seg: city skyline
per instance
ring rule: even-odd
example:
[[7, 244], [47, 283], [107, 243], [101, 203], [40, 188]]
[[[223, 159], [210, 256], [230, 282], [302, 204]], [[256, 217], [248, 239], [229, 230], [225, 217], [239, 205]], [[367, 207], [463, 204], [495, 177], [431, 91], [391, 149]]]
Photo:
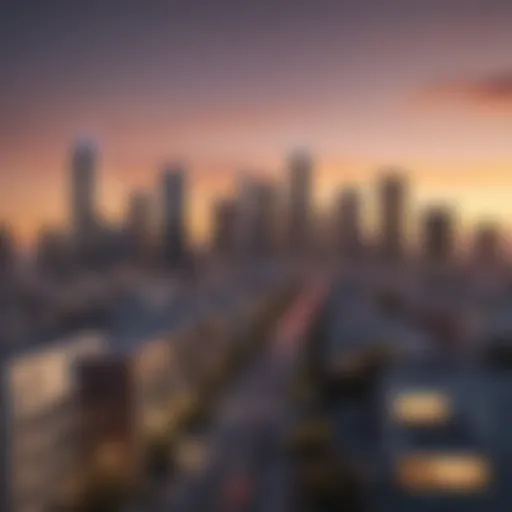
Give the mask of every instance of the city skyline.
[[[398, 223], [395, 244], [403, 236], [408, 248], [419, 249], [424, 236], [423, 221], [431, 210], [448, 209], [455, 213], [457, 244], [465, 250], [470, 249], [480, 229], [498, 229], [507, 249], [507, 238], [512, 228], [495, 216], [483, 214], [464, 224], [464, 206], [442, 194], [423, 200], [409, 170], [395, 166], [379, 166], [368, 172], [368, 180], [337, 181], [331, 184], [328, 201], [318, 201], [317, 160], [304, 146], [282, 158], [279, 172], [239, 171], [232, 175], [227, 174], [223, 190], [212, 195], [201, 205], [205, 215], [200, 226], [191, 206], [197, 184], [193, 168], [176, 159], [164, 160], [153, 173], [151, 186], [129, 189], [123, 199], [118, 216], [107, 215], [101, 202], [104, 171], [101, 167], [101, 148], [92, 138], [78, 138], [68, 154], [63, 203], [65, 207], [62, 219], [55, 223], [45, 223], [35, 226], [33, 237], [27, 241], [20, 237], [15, 223], [3, 218], [4, 224], [16, 238], [16, 247], [24, 252], [36, 250], [39, 237], [47, 232], [68, 233], [71, 237], [76, 236], [77, 200], [84, 205], [78, 208], [91, 210], [89, 223], [98, 223], [107, 229], [130, 230], [135, 208], [141, 210], [138, 215], [147, 217], [139, 220], [147, 226], [149, 239], [159, 240], [162, 235], [162, 221], [174, 210], [173, 216], [185, 215], [179, 228], [192, 246], [216, 246], [216, 208], [219, 202], [240, 201], [244, 204], [244, 191], [239, 188], [241, 176], [255, 187], [273, 187], [277, 208], [273, 215], [277, 215], [282, 227], [289, 226], [291, 231], [282, 232], [282, 243], [293, 243], [294, 209], [299, 206], [299, 215], [306, 215], [311, 223], [326, 223], [321, 236], [332, 236], [333, 248], [338, 242], [337, 225], [341, 198], [345, 194], [357, 194], [357, 229], [362, 242], [380, 245], [385, 222]], [[383, 188], [390, 183], [404, 190], [396, 192], [402, 196], [403, 205], [396, 204], [392, 198], [384, 199]], [[185, 189], [164, 192], [169, 177], [178, 179], [175, 186], [182, 187], [184, 179], [187, 183]], [[82, 190], [83, 170], [87, 173], [87, 181], [94, 175], [93, 182]], [[301, 172], [301, 160], [305, 160], [307, 178], [299, 177]], [[397, 210], [387, 222], [383, 216], [396, 206]], [[161, 208], [172, 208], [167, 213]], [[142, 201], [147, 204], [135, 204]]]
[[486, 214], [511, 227], [512, 155], [510, 151], [512, 88], [510, 57], [512, 6], [500, 1], [438, 0], [422, 5], [397, 0], [386, 2], [368, 1], [279, 3], [264, 1], [255, 5], [222, 0], [214, 8], [199, 0], [191, 3], [148, 1], [54, 3], [42, 10], [34, 0], [3, 3], [0, 13], [0, 178], [0, 218], [14, 222], [19, 237], [26, 245], [40, 225], [65, 221], [65, 186], [68, 146], [83, 130], [97, 138], [101, 151], [100, 204], [107, 217], [120, 220], [126, 197], [133, 188], [153, 188], [157, 168], [170, 156], [190, 159], [192, 229], [195, 240], [203, 240], [207, 231], [210, 199], [231, 192], [235, 174], [248, 166], [273, 176], [282, 176], [284, 154], [297, 145], [307, 145], [315, 156], [315, 198], [319, 206], [329, 205], [334, 184], [364, 185], [366, 195], [381, 165], [397, 165], [409, 171], [421, 206], [439, 197], [460, 204], [465, 227]]
[[0, 462], [0, 512], [209, 512], [227, 510], [326, 512], [409, 512], [419, 510], [511, 512], [512, 415], [512, 0], [0, 0]]

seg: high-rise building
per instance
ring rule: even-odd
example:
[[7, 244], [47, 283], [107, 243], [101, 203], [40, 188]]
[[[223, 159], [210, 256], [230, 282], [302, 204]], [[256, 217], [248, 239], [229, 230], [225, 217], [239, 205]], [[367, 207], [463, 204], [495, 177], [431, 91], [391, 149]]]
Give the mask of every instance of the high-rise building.
[[271, 182], [257, 178], [253, 175], [245, 173], [239, 176], [238, 187], [237, 210], [236, 245], [238, 255], [243, 259], [257, 257], [268, 256], [277, 249], [277, 238], [278, 234], [277, 223], [277, 191]]
[[231, 257], [235, 254], [238, 216], [238, 205], [234, 199], [227, 198], [219, 200], [213, 205], [213, 213], [212, 217], [213, 221], [212, 230], [212, 247], [216, 254], [223, 257]]
[[493, 224], [489, 223], [478, 226], [475, 233], [473, 249], [473, 256], [476, 262], [484, 264], [491, 264], [496, 263], [499, 258], [500, 246], [500, 234], [497, 227]]
[[166, 166], [162, 177], [163, 207], [163, 254], [165, 263], [171, 266], [175, 266], [183, 264], [186, 257], [187, 249], [186, 196], [186, 181], [185, 170], [181, 165], [175, 164]]
[[452, 211], [448, 208], [442, 207], [430, 207], [425, 214], [424, 221], [423, 246], [424, 254], [426, 261], [430, 263], [441, 264], [449, 262], [454, 250], [454, 221]]
[[341, 190], [337, 203], [335, 224], [337, 229], [338, 248], [342, 257], [350, 259], [358, 257], [361, 255], [363, 241], [362, 238], [361, 215], [361, 209], [360, 196], [357, 190], [353, 188]]
[[16, 257], [15, 250], [14, 238], [10, 228], [7, 224], [2, 224], [0, 227], [0, 275], [4, 277], [14, 270]]
[[137, 191], [131, 194], [128, 203], [125, 221], [125, 230], [129, 260], [135, 263], [144, 264], [149, 262], [151, 247], [151, 203], [150, 196], [146, 193]]
[[80, 140], [74, 147], [71, 160], [71, 227], [76, 255], [81, 262], [90, 262], [94, 257], [94, 246], [96, 242], [97, 228], [97, 223], [95, 207], [96, 173], [97, 154], [95, 144], [89, 141]]
[[52, 276], [58, 276], [66, 273], [70, 269], [71, 259], [69, 243], [68, 237], [61, 231], [54, 228], [49, 227], [41, 230], [38, 235], [37, 246], [37, 252], [36, 256], [38, 269], [42, 274]]
[[260, 181], [255, 184], [254, 191], [255, 199], [254, 197], [255, 205], [253, 227], [253, 241], [252, 246], [253, 254], [260, 256], [269, 256], [274, 253], [277, 243], [276, 219], [277, 215], [276, 208], [277, 204], [277, 192], [272, 182]]
[[256, 208], [255, 180], [249, 172], [242, 171], [237, 175], [236, 190], [236, 200], [237, 216], [235, 234], [235, 244], [236, 252], [238, 257], [244, 259], [250, 255], [252, 250], [252, 243], [254, 224], [254, 220]]
[[391, 262], [399, 260], [404, 255], [405, 245], [406, 197], [406, 185], [404, 177], [400, 172], [394, 171], [388, 173], [382, 178], [379, 188], [380, 210], [380, 251], [383, 259]]
[[289, 242], [291, 251], [304, 251], [308, 246], [310, 234], [311, 208], [311, 186], [313, 162], [309, 154], [301, 151], [293, 154], [290, 160], [289, 169]]

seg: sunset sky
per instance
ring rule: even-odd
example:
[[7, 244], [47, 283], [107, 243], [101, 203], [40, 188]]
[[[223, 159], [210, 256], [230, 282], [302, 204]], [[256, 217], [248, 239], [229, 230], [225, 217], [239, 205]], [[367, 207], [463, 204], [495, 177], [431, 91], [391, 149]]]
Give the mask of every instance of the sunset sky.
[[315, 193], [319, 206], [327, 207], [338, 184], [361, 184], [371, 212], [374, 182], [381, 166], [398, 165], [409, 171], [415, 210], [434, 200], [455, 202], [466, 225], [482, 217], [496, 219], [512, 227], [512, 2], [505, 0], [323, 0], [307, 1], [251, 0], [53, 0], [4, 0], [0, 5], [0, 218], [11, 222], [22, 240], [28, 240], [39, 225], [66, 222], [69, 149], [82, 133], [97, 140], [101, 153], [100, 206], [109, 219], [119, 218], [129, 190], [141, 187], [156, 191], [158, 174], [164, 161], [176, 158], [187, 161], [190, 170], [192, 223], [196, 238], [202, 238], [208, 225], [208, 208], [212, 197], [231, 190], [235, 173], [242, 168], [282, 178], [287, 153], [296, 146], [308, 146], [316, 160]]

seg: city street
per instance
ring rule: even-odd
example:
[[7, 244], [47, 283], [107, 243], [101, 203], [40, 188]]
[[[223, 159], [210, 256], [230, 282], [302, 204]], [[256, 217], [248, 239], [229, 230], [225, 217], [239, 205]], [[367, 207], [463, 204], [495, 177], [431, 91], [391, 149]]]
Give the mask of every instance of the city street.
[[187, 512], [196, 511], [247, 510], [249, 506], [254, 510], [285, 511], [288, 502], [287, 463], [279, 448], [282, 430], [287, 421], [287, 391], [301, 347], [301, 336], [326, 292], [326, 287], [320, 282], [307, 287], [295, 301], [279, 323], [265, 352], [251, 364], [249, 368], [223, 399], [213, 420], [211, 430], [202, 437], [204, 464], [174, 476], [152, 505], [152, 510]]

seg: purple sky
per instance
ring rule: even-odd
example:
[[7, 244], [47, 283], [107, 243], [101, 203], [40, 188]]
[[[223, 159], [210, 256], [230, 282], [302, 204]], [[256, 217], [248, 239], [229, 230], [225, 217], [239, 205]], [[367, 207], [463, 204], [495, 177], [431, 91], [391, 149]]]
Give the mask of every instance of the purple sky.
[[[69, 147], [76, 136], [86, 132], [99, 140], [103, 166], [101, 203], [107, 215], [119, 216], [126, 193], [134, 186], [153, 187], [161, 162], [175, 155], [189, 160], [196, 185], [195, 225], [204, 230], [207, 198], [226, 190], [232, 173], [244, 166], [278, 174], [285, 153], [298, 144], [306, 144], [318, 158], [317, 196], [324, 202], [333, 184], [351, 180], [366, 184], [378, 164], [397, 163], [410, 168], [418, 187], [419, 201], [439, 193], [450, 200], [460, 201], [470, 217], [488, 211], [499, 218], [512, 214], [502, 185], [512, 186], [507, 169], [512, 170], [512, 30], [512, 3], [508, 1], [432, 0], [428, 2], [374, 0], [298, 1], [188, 0], [184, 1], [80, 0], [3, 0], [0, 9], [0, 217], [11, 220], [25, 236], [44, 222], [62, 222], [66, 214], [66, 170]], [[490, 192], [484, 197], [479, 189], [483, 172]]]

